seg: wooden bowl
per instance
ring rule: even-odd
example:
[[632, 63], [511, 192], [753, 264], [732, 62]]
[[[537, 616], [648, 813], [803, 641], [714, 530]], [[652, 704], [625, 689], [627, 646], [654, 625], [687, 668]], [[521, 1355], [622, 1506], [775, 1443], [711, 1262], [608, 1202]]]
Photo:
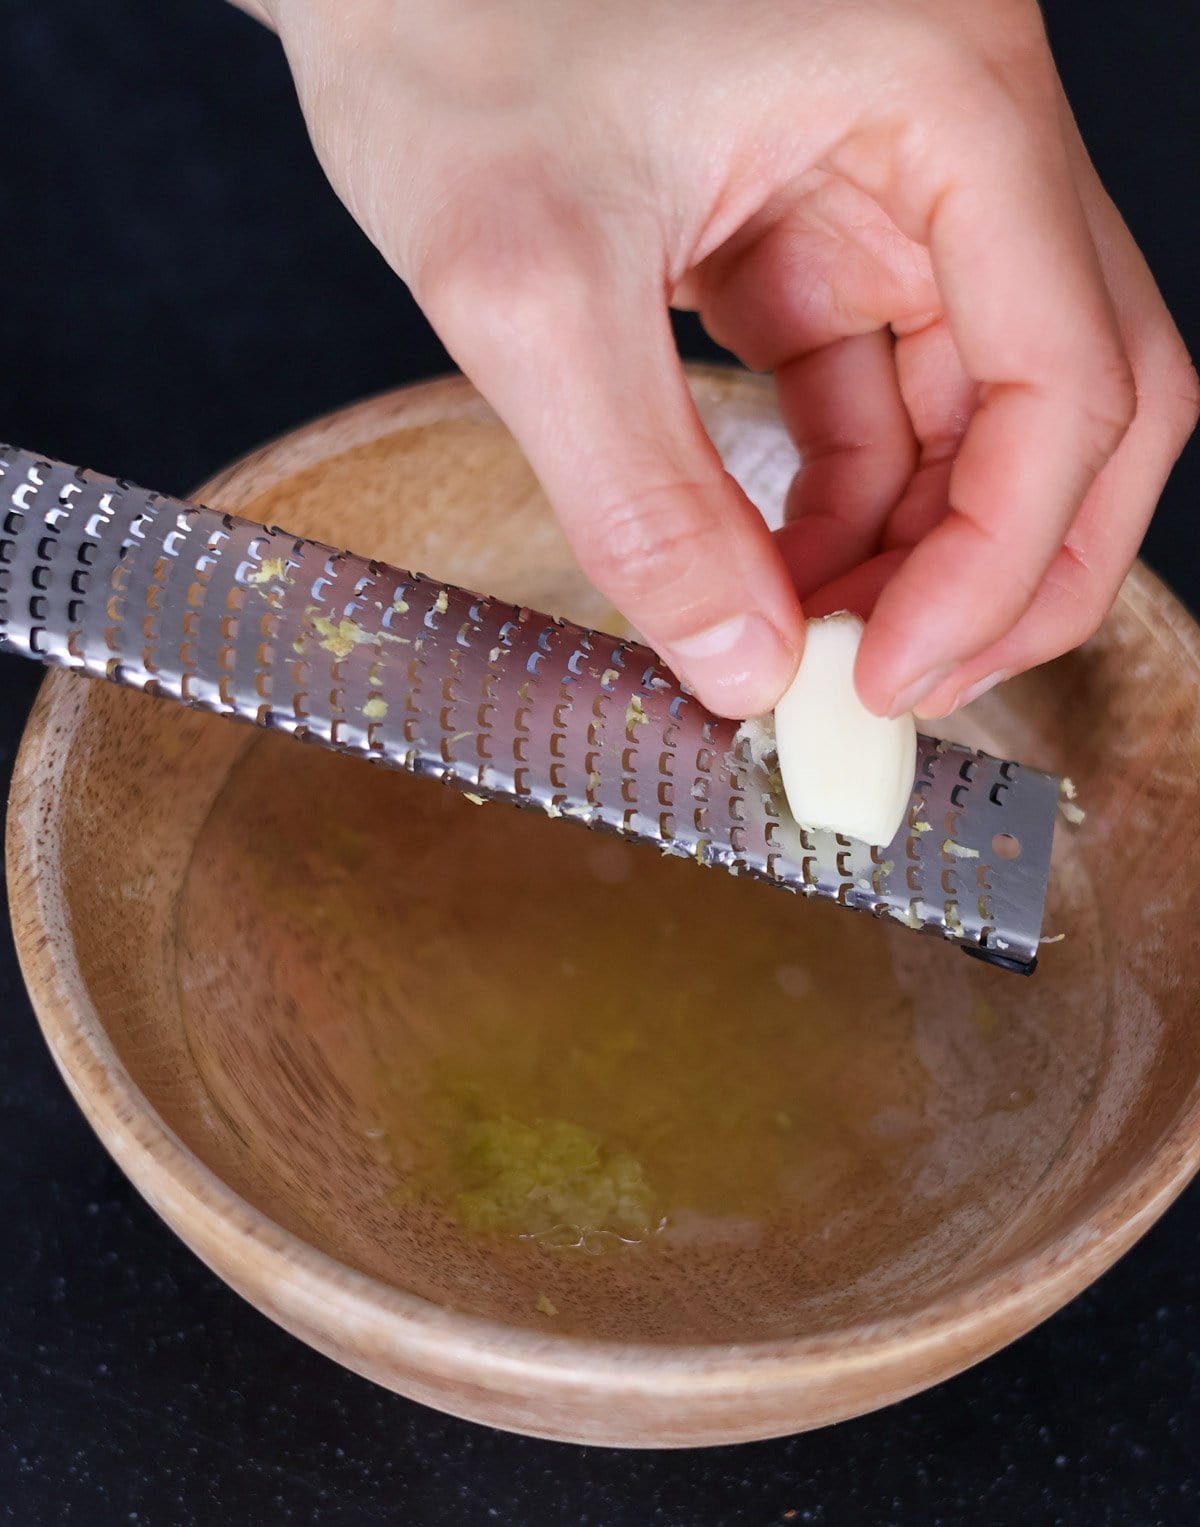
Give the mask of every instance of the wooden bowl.
[[[134, 1185], [196, 1253], [266, 1315], [344, 1365], [421, 1402], [518, 1432], [634, 1447], [728, 1443], [811, 1428], [895, 1401], [962, 1369], [1028, 1329], [1092, 1281], [1162, 1213], [1200, 1163], [1200, 1047], [1195, 960], [1200, 647], [1196, 625], [1147, 570], [1137, 568], [1103, 631], [1080, 652], [991, 696], [964, 724], [1002, 752], [1074, 777], [1087, 821], [1059, 830], [1048, 929], [1065, 933], [1030, 982], [978, 966], [942, 944], [494, 806], [480, 812], [450, 792], [68, 675], [48, 677], [28, 726], [9, 812], [8, 875], [21, 963], [50, 1049], [81, 1108]], [[323, 419], [231, 467], [198, 495], [232, 510], [600, 626], [616, 618], [582, 579], [513, 442], [468, 385], [452, 379], [395, 393]], [[764, 383], [743, 374], [694, 368], [693, 390], [729, 467], [772, 518], [795, 462]], [[546, 1203], [524, 1229], [513, 1207], [556, 1129], [587, 1210]], [[546, 1233], [555, 1215], [596, 1235]], [[618, 1178], [629, 1201], [594, 1209]]]

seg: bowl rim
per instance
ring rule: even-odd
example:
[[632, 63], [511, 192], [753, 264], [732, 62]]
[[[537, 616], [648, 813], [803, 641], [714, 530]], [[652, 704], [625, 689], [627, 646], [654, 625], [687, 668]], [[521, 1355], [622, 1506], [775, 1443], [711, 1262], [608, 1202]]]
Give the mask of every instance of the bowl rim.
[[[1200, 1075], [1181, 1104], [1175, 1122], [1138, 1166], [1128, 1168], [1069, 1231], [909, 1313], [839, 1326], [816, 1334], [731, 1344], [622, 1342], [534, 1329], [449, 1308], [350, 1267], [279, 1224], [233, 1189], [171, 1130], [123, 1065], [89, 997], [76, 957], [62, 886], [38, 838], [56, 816], [58, 768], [46, 767], [46, 744], [56, 738], [60, 763], [85, 715], [76, 674], [50, 673], [38, 693], [16, 759], [7, 817], [6, 864], [14, 938], [26, 987], [53, 1060], [88, 1121], [142, 1196], [226, 1282], [229, 1275], [194, 1242], [235, 1250], [239, 1266], [260, 1268], [285, 1292], [279, 1306], [336, 1320], [424, 1368], [505, 1386], [536, 1383], [621, 1392], [635, 1382], [641, 1394], [662, 1399], [808, 1386], [821, 1375], [910, 1363], [970, 1338], [962, 1369], [1036, 1324], [1086, 1287], [1156, 1221], [1200, 1168]], [[480, 416], [477, 395], [461, 378], [445, 378], [393, 390], [333, 412], [243, 457], [206, 485], [209, 492], [252, 464], [260, 465], [295, 437], [345, 421], [362, 426], [400, 406], [460, 395], [465, 408]], [[1167, 632], [1181, 644], [1200, 675], [1200, 626], [1158, 577], [1139, 561], [1120, 594], [1157, 641]], [[691, 375], [728, 374], [729, 367], [695, 366]]]

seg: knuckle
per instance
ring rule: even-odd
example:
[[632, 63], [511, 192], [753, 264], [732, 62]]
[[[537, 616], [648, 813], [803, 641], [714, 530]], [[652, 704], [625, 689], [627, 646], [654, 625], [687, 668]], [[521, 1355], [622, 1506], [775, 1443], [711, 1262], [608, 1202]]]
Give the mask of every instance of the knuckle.
[[991, 0], [987, 13], [987, 20], [990, 30], [990, 52], [1015, 61], [1048, 56], [1048, 47], [1044, 20], [1038, 0]]
[[591, 516], [580, 551], [581, 561], [597, 586], [610, 597], [638, 606], [670, 603], [673, 609], [694, 602], [696, 587], [703, 574], [720, 565], [719, 526], [703, 507], [703, 497], [710, 493], [709, 486], [679, 479], [617, 499]]
[[1024, 108], [1037, 101], [1045, 106], [1057, 79], [1039, 0], [989, 0], [988, 6], [976, 7], [968, 17], [956, 11], [943, 23], [931, 55], [936, 66], [954, 71], [951, 76], [960, 86], [969, 85], [986, 100], [990, 90], [993, 104], [1004, 102]]
[[415, 296], [434, 321], [455, 335], [494, 331], [505, 335], [519, 331], [546, 310], [579, 310], [587, 301], [587, 279], [573, 248], [562, 209], [555, 205], [535, 166], [517, 162], [497, 171], [483, 190], [475, 178], [458, 184], [443, 211], [431, 221], [410, 282]]
[[1053, 571], [1039, 590], [1037, 600], [1053, 623], [1054, 647], [1041, 661], [1047, 661], [1084, 644], [1098, 632], [1108, 614], [1116, 592], [1105, 587], [1085, 558], [1068, 544], [1062, 550]]
[[447, 31], [453, 34], [454, 20], [429, 28], [418, 26], [410, 42], [416, 78], [425, 96], [461, 114], [479, 115], [528, 109], [536, 100], [542, 84], [536, 36], [511, 7], [474, 6], [471, 13], [469, 46], [447, 46]]
[[1153, 394], [1154, 404], [1161, 412], [1175, 448], [1180, 451], [1200, 422], [1200, 380], [1195, 367], [1181, 347], [1180, 353], [1169, 362]]
[[1109, 604], [1093, 598], [1082, 600], [1071, 612], [1064, 626], [1062, 651], [1069, 651], [1086, 643], [1099, 631], [1108, 613]]
[[1081, 645], [1096, 635], [1107, 615], [1112, 602], [1094, 587], [1086, 589], [1078, 594], [1066, 622], [1066, 634], [1071, 648]]
[[968, 16], [954, 10], [937, 25], [926, 28], [924, 50], [929, 77], [935, 85], [972, 83], [977, 87], [989, 81], [1005, 93], [1022, 93], [1032, 80], [1040, 79], [1043, 62], [1050, 58], [1044, 22], [1037, 0], [993, 0]]
[[1114, 454], [1134, 420], [1138, 407], [1138, 392], [1133, 374], [1127, 362], [1123, 357], [1110, 360], [1107, 365], [1091, 368], [1082, 400], [1083, 415], [1089, 434], [1089, 444], [1096, 472]]

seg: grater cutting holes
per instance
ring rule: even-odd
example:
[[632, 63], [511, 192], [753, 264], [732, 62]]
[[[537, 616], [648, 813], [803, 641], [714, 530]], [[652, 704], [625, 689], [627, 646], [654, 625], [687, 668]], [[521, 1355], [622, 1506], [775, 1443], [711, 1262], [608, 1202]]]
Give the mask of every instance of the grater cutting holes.
[[505, 800], [626, 836], [673, 854], [941, 935], [975, 956], [1026, 974], [1036, 965], [1058, 793], [1057, 781], [1043, 772], [921, 736], [912, 801], [896, 840], [883, 849], [796, 824], [731, 722], [706, 712], [647, 648], [250, 522], [0, 445], [0, 648], [452, 784], [478, 801]]

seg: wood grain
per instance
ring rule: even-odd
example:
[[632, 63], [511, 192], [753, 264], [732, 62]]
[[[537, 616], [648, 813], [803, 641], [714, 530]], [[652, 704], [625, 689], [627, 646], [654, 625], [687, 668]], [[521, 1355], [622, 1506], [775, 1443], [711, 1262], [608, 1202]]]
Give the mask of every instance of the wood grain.
[[[301, 1024], [280, 983], [258, 978], [238, 939], [253, 914], [265, 971], [285, 947], [248, 884], [199, 894], [196, 856], [219, 852], [205, 824], [258, 740], [254, 733], [64, 674], [47, 679], [28, 727], [9, 808], [8, 876], [19, 954], [41, 1026], [60, 1071], [101, 1139], [144, 1196], [196, 1253], [265, 1314], [347, 1367], [428, 1404], [501, 1427], [569, 1440], [640, 1447], [726, 1443], [814, 1427], [894, 1401], [958, 1371], [1025, 1331], [1100, 1274], [1168, 1205], [1200, 1165], [1200, 1030], [1194, 957], [1200, 900], [1195, 865], [1200, 754], [1200, 633], [1172, 596], [1139, 566], [1102, 631], [1079, 653], [1008, 686], [956, 723], [961, 733], [1076, 780], [1087, 824], [1059, 836], [1051, 907], [1068, 936], [1026, 984], [1006, 1042], [1027, 1044], [1036, 1075], [1008, 1161], [990, 1158], [984, 1119], [942, 1130], [939, 1161], [966, 1186], [915, 1247], [909, 1227], [880, 1213], [854, 1253], [801, 1300], [789, 1259], [754, 1249], [718, 1271], [728, 1292], [715, 1306], [703, 1257], [589, 1284], [566, 1331], [513, 1310], [503, 1248], [467, 1243], [436, 1223], [383, 1214], [357, 1111], [369, 1080], [337, 1021]], [[611, 625], [615, 617], [580, 575], [526, 465], [495, 417], [464, 382], [449, 379], [372, 400], [309, 426], [230, 467], [197, 496], [235, 511], [587, 622]], [[722, 455], [770, 520], [776, 520], [796, 457], [777, 423], [767, 384], [739, 373], [694, 367], [691, 383]], [[938, 1028], [934, 1004], [912, 1083], [901, 1066], [895, 1088], [961, 1087], [963, 1056]], [[196, 1003], [180, 983], [241, 959], [219, 1002]], [[939, 961], [959, 955], [892, 930], [936, 987]], [[754, 1308], [773, 1311], [771, 1337], [755, 1337]], [[405, 780], [404, 809], [417, 813], [420, 787]], [[886, 934], [860, 918], [863, 941]]]

